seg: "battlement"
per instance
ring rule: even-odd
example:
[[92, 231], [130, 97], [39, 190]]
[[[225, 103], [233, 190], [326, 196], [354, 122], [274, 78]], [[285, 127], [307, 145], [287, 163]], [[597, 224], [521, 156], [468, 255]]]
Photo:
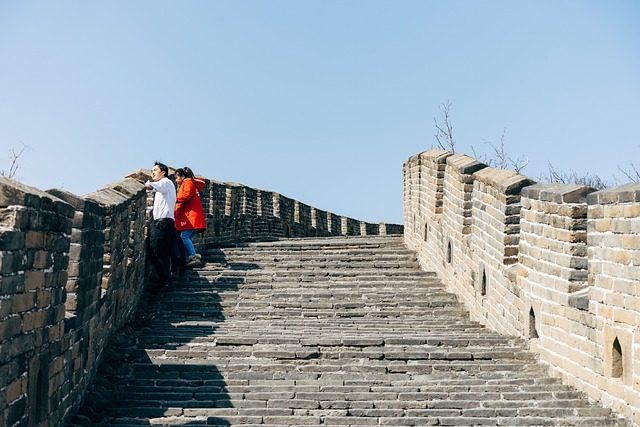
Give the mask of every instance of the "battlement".
[[[146, 240], [152, 197], [135, 178], [148, 179], [151, 171], [140, 169], [127, 177], [83, 197], [60, 190], [43, 191], [0, 176], [0, 426], [31, 425], [63, 426], [83, 398], [93, 380], [109, 339], [133, 319], [142, 300], [145, 286], [151, 269], [146, 260]], [[403, 225], [365, 222], [324, 211], [276, 193], [231, 183], [208, 180], [201, 195], [209, 229], [193, 241], [198, 249], [247, 241], [272, 240], [284, 237], [403, 234]]]
[[472, 318], [496, 331], [529, 339], [531, 348], [555, 375], [634, 421], [640, 422], [640, 328], [640, 183], [633, 183], [598, 191], [592, 188], [567, 184], [541, 184], [514, 172], [489, 167], [464, 154], [456, 155], [442, 150], [432, 149], [411, 157], [404, 165], [404, 195], [405, 241], [409, 248], [416, 250], [423, 269], [435, 271], [451, 291], [456, 293], [470, 311]]

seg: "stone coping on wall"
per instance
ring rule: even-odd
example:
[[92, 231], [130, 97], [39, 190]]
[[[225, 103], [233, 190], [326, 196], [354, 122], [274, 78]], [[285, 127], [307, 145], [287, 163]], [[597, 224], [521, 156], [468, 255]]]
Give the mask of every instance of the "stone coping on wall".
[[9, 178], [0, 176], [0, 208], [5, 208], [9, 206], [16, 205], [39, 209], [40, 208], [50, 209], [57, 213], [66, 215], [72, 218], [73, 214], [73, 208], [65, 202], [48, 192], [32, 187], [31, 187]]
[[608, 204], [627, 203], [640, 202], [640, 183], [635, 182], [625, 184], [604, 189], [590, 194], [587, 198], [587, 202], [589, 205], [600, 204]]
[[465, 154], [456, 154], [446, 158], [447, 167], [449, 166], [456, 170], [460, 174], [469, 175], [487, 167], [487, 165]]
[[515, 195], [520, 193], [523, 188], [535, 184], [535, 181], [514, 171], [489, 167], [487, 167], [474, 173], [473, 178], [480, 182], [495, 188], [505, 195]]
[[445, 150], [435, 149], [430, 149], [411, 157], [409, 161], [416, 159], [426, 159], [431, 161], [435, 163], [445, 163], [448, 157], [454, 155], [450, 152]]
[[547, 183], [540, 183], [523, 188], [522, 193], [522, 197], [543, 201], [547, 201], [560, 204], [563, 203], [586, 203], [587, 196], [596, 190], [594, 188], [575, 184]]

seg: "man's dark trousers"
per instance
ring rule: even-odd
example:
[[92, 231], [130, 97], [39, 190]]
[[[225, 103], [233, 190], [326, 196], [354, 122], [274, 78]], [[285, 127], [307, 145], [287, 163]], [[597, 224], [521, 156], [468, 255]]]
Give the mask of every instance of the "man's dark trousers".
[[171, 278], [170, 266], [171, 248], [172, 239], [176, 233], [175, 227], [173, 219], [166, 218], [153, 221], [150, 239], [149, 256], [152, 264], [158, 276], [158, 288], [162, 287], [169, 283]]

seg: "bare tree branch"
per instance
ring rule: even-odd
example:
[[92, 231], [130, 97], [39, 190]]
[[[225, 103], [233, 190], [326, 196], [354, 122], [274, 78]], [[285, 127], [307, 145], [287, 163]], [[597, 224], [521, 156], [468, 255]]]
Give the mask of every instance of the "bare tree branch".
[[640, 182], [640, 167], [639, 167], [633, 163], [630, 163], [630, 169], [624, 169], [620, 167], [618, 168], [629, 181], [634, 182]]
[[21, 149], [17, 150], [14, 147], [9, 150], [11, 154], [10, 157], [10, 166], [8, 171], [0, 170], [0, 175], [9, 178], [14, 179], [16, 175], [19, 168], [19, 163], [18, 161], [20, 157], [27, 149], [31, 149], [30, 146], [26, 145], [23, 142]]
[[541, 181], [569, 184], [574, 184], [588, 186], [598, 190], [606, 188], [610, 186], [607, 182], [598, 176], [588, 173], [585, 175], [578, 175], [578, 173], [572, 170], [565, 172], [558, 171], [550, 162], [548, 165], [549, 168], [547, 173], [542, 175], [539, 179]]
[[455, 141], [453, 135], [453, 128], [450, 117], [450, 109], [453, 104], [454, 103], [448, 100], [440, 105], [439, 108], [441, 115], [442, 124], [441, 125], [435, 117], [434, 121], [437, 131], [434, 135], [441, 149], [450, 151], [451, 153], [455, 154]]
[[[529, 164], [529, 158], [524, 155], [518, 158], [513, 158], [507, 153], [505, 139], [506, 131], [504, 128], [498, 144], [483, 138], [483, 143], [490, 147], [491, 155], [478, 154], [472, 145], [471, 149], [476, 159], [492, 167], [503, 169], [509, 169], [519, 173]], [[567, 172], [558, 171], [550, 162], [548, 172], [536, 179], [541, 181], [589, 186], [599, 190], [610, 186], [610, 184], [598, 176], [589, 173], [581, 175], [571, 169]], [[436, 117], [434, 120], [436, 131], [434, 135], [440, 148], [455, 153], [456, 142], [453, 136], [453, 127], [450, 113], [453, 102], [448, 101], [438, 106], [441, 113], [441, 122]], [[630, 181], [640, 182], [640, 167], [631, 162], [630, 169], [618, 168]]]
[[492, 156], [483, 155], [479, 156], [476, 154], [474, 146], [472, 150], [476, 158], [489, 166], [502, 169], [511, 169], [518, 173], [520, 173], [527, 166], [529, 162], [528, 158], [524, 155], [517, 159], [515, 159], [508, 155], [505, 148], [505, 143], [506, 129], [503, 129], [499, 145], [485, 139], [483, 139], [483, 143], [490, 146], [493, 152]]

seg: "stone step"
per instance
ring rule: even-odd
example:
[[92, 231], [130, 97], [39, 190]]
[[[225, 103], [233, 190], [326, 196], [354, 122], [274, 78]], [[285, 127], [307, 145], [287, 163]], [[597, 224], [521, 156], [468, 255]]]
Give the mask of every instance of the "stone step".
[[156, 296], [149, 296], [134, 323], [112, 340], [87, 400], [69, 426], [92, 425], [136, 426], [147, 425], [340, 426], [425, 425], [632, 425], [551, 376], [521, 339], [493, 333], [472, 320], [454, 295], [447, 292], [434, 273], [421, 271], [414, 253], [405, 249], [401, 236], [359, 237], [303, 239], [250, 243], [224, 248], [213, 248], [203, 254], [204, 265], [189, 271]]

